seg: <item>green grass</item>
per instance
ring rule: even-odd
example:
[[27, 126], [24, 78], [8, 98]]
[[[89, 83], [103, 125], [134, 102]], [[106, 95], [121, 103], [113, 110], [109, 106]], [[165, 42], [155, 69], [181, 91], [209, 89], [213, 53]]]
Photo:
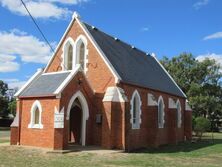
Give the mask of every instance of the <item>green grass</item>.
[[9, 143], [11, 141], [8, 139], [0, 139], [0, 144], [3, 143]]
[[154, 166], [160, 167], [164, 166], [175, 167], [192, 167], [222, 167], [222, 134], [216, 133], [218, 134], [214, 134], [215, 141], [210, 140], [210, 134], [207, 134], [201, 142], [193, 143], [188, 142], [184, 143], [181, 143], [176, 146], [171, 145], [162, 147], [155, 149], [140, 150], [140, 152], [134, 153], [95, 153], [77, 152], [65, 154], [48, 154], [43, 151], [39, 149], [34, 149], [12, 146], [0, 146], [0, 166], [37, 167], [41, 166], [42, 167], [64, 167], [87, 166], [95, 166], [99, 167], [104, 166], [115, 167], [113, 166], [130, 167], [137, 166], [141, 167]]
[[5, 143], [10, 141], [10, 129], [8, 128], [4, 128], [0, 127], [0, 143]]

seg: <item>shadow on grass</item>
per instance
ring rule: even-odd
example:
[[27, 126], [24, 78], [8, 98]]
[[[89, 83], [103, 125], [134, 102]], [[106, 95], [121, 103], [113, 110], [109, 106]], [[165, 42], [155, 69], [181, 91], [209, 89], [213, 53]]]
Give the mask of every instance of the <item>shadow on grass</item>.
[[211, 139], [209, 138], [205, 138], [200, 141], [193, 142], [189, 141], [179, 143], [176, 145], [164, 145], [157, 148], [147, 148], [135, 150], [130, 153], [171, 153], [186, 152], [190, 152], [204, 148], [209, 147], [220, 144], [222, 145], [222, 138]]
[[10, 127], [0, 127], [0, 131], [9, 131], [10, 129]]

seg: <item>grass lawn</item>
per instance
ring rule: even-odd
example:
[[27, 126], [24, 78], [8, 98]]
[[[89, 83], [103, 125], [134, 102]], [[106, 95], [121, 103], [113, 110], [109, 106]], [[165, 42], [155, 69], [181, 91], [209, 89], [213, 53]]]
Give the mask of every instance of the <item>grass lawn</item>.
[[9, 142], [10, 138], [10, 129], [8, 128], [4, 128], [0, 127], [0, 143], [4, 143]]
[[211, 167], [215, 166], [220, 167], [222, 166], [222, 134], [216, 133], [218, 134], [214, 134], [215, 141], [210, 140], [210, 134], [204, 137], [203, 141], [195, 143], [182, 143], [176, 146], [164, 146], [158, 149], [154, 149], [144, 150], [140, 152], [136, 153], [102, 153], [76, 152], [65, 154], [49, 154], [42, 150], [38, 149], [33, 149], [21, 147], [11, 146], [0, 146], [0, 167], [12, 166], [25, 167], [51, 167], [61, 167], [90, 166], [98, 166], [96, 167], [107, 166], [111, 167], [118, 166], [128, 166], [126, 167], [138, 166], [142, 167], [149, 166], [155, 166], [160, 167], [164, 166], [175, 167], [191, 166], [198, 167]]

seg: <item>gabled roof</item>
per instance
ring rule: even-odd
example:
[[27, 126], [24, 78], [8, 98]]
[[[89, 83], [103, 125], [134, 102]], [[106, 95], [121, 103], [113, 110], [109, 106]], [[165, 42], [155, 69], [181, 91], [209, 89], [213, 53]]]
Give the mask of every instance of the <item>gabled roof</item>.
[[37, 71], [35, 75], [30, 79], [24, 87], [19, 90], [15, 95], [15, 97], [37, 97], [52, 96], [61, 97], [61, 94], [62, 92], [70, 82], [76, 75], [80, 70], [81, 69], [80, 65], [78, 65], [71, 71], [66, 71], [47, 73], [43, 73], [42, 75], [42, 71]]
[[35, 97], [46, 96], [50, 96], [54, 95], [54, 93], [58, 88], [70, 74], [72, 72], [63, 72], [65, 73], [61, 73], [43, 74], [41, 75], [32, 82], [19, 96], [22, 97]]
[[83, 23], [89, 32], [103, 52], [118, 74], [121, 78], [123, 82], [132, 84], [145, 87], [156, 90], [162, 91], [171, 94], [183, 97], [187, 97], [168, 73], [162, 66], [155, 57], [148, 55], [144, 52], [128, 44], [105, 33], [90, 25], [86, 23]]

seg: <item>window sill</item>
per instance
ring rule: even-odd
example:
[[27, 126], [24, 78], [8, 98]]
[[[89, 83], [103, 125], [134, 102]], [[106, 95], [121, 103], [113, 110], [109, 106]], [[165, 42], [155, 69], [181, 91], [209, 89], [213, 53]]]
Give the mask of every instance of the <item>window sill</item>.
[[30, 124], [29, 123], [28, 128], [33, 129], [43, 129], [43, 125], [41, 124]]
[[133, 130], [137, 130], [140, 129], [140, 125], [134, 125], [133, 123], [132, 128]]

